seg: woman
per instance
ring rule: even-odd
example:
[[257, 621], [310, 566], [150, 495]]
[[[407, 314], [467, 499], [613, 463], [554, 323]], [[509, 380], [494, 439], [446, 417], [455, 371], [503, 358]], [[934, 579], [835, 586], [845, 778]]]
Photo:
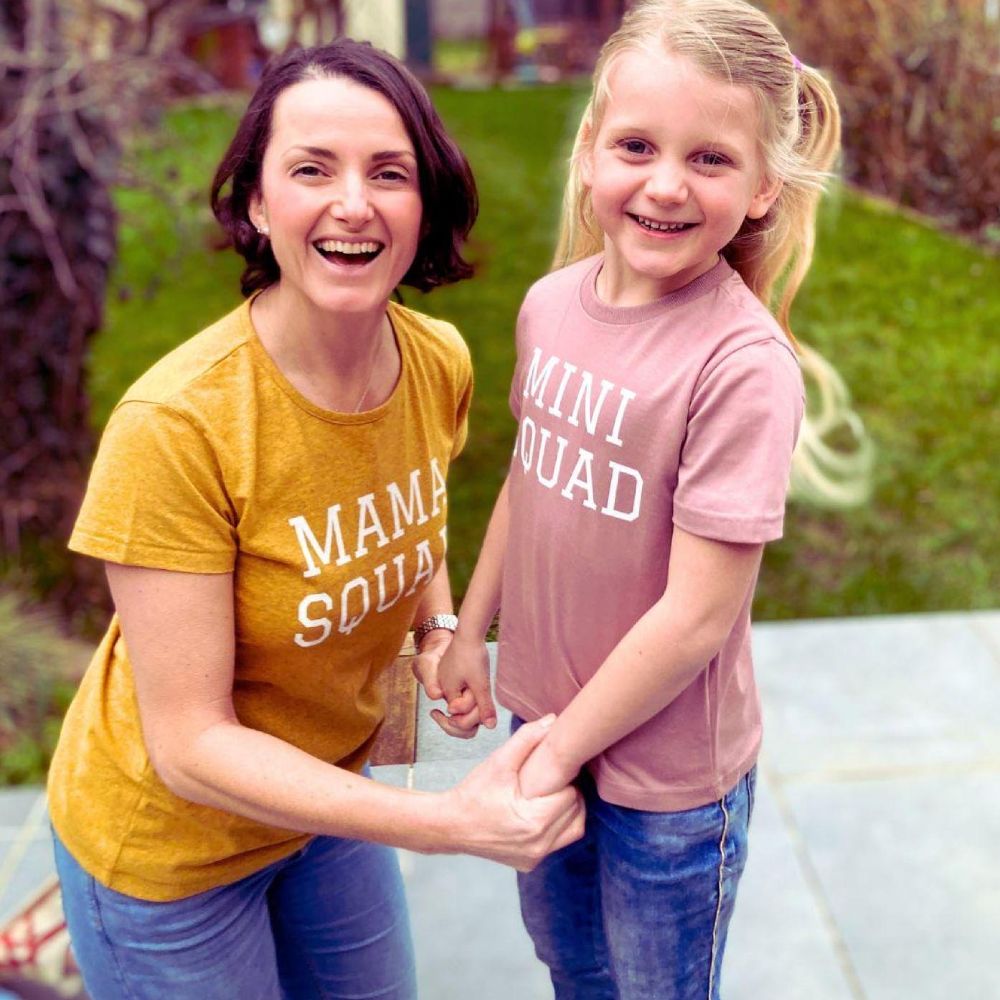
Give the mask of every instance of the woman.
[[213, 208], [245, 260], [244, 304], [160, 361], [130, 389], [109, 420], [70, 547], [104, 560], [117, 612], [67, 716], [48, 784], [57, 860], [74, 949], [94, 998], [415, 996], [412, 948], [394, 845], [425, 852], [467, 852], [525, 868], [582, 833], [579, 797], [571, 789], [528, 803], [517, 791], [517, 769], [545, 731], [533, 726], [448, 792], [432, 795], [381, 786], [364, 776], [365, 758], [383, 714], [376, 683], [412, 624], [420, 639], [417, 673], [430, 697], [440, 697], [435, 670], [454, 628], [445, 560], [446, 468], [464, 443], [472, 377], [467, 350], [454, 328], [388, 301], [400, 282], [426, 289], [469, 276], [459, 251], [477, 212], [472, 175], [417, 82], [392, 58], [365, 44], [342, 40], [323, 48], [292, 53], [268, 69], [212, 184]]

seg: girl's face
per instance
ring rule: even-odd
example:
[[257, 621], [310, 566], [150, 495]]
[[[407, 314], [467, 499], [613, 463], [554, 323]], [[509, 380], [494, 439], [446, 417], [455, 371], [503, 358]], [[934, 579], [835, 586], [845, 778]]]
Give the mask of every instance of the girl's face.
[[582, 180], [589, 189], [595, 216], [605, 235], [605, 258], [600, 291], [617, 306], [648, 303], [685, 285], [717, 264], [719, 251], [731, 241], [746, 218], [761, 218], [777, 196], [781, 184], [768, 181], [758, 147], [758, 111], [748, 89], [718, 81], [702, 73], [687, 59], [662, 52], [628, 51], [612, 63], [608, 78], [610, 93], [599, 128], [581, 165]]
[[255, 226], [266, 228], [280, 272], [280, 294], [293, 296], [295, 307], [313, 313], [376, 313], [385, 308], [390, 295], [412, 264], [419, 240], [422, 214], [417, 158], [398, 111], [382, 94], [340, 77], [302, 81], [281, 92], [273, 108], [270, 138], [263, 158], [259, 193], [251, 200], [250, 217]]

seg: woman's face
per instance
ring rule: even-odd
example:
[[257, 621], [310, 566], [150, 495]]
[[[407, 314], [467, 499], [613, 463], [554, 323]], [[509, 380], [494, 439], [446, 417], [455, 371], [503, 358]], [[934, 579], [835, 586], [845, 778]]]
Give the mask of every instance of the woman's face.
[[417, 160], [399, 113], [384, 96], [343, 77], [302, 81], [282, 91], [273, 108], [270, 139], [263, 158], [259, 193], [250, 200], [250, 220], [268, 234], [280, 272], [281, 295], [293, 295], [295, 307], [310, 312], [346, 314], [384, 311], [390, 295], [412, 264], [420, 236], [422, 213]]

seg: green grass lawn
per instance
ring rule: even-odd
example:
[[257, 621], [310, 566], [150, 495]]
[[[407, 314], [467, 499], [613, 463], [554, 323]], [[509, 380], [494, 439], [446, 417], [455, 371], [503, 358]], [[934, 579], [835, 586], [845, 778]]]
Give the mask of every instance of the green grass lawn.
[[[815, 267], [797, 302], [794, 325], [799, 337], [822, 351], [841, 369], [879, 449], [875, 498], [865, 509], [839, 514], [791, 505], [785, 539], [769, 548], [758, 592], [757, 617], [782, 618], [1000, 606], [1000, 538], [996, 514], [1000, 483], [996, 444], [1000, 436], [1000, 353], [992, 341], [1000, 327], [1000, 261], [853, 193], [841, 191], [824, 205]], [[506, 469], [515, 430], [505, 402], [513, 363], [513, 324], [523, 292], [549, 265], [566, 153], [583, 97], [580, 89], [556, 88], [535, 90], [435, 92], [438, 108], [471, 159], [480, 187], [482, 209], [471, 246], [479, 276], [426, 297], [406, 289], [406, 303], [455, 321], [472, 347], [478, 381], [468, 448], [453, 471], [451, 483], [451, 562], [456, 593], [463, 593], [495, 493]], [[159, 193], [119, 192], [123, 217], [121, 256], [104, 329], [94, 344], [91, 377], [95, 422], [101, 426], [116, 398], [152, 361], [238, 301], [239, 260], [231, 253], [214, 252], [206, 192], [209, 178], [234, 124], [233, 109], [175, 109], [164, 125], [173, 138], [138, 151], [135, 170], [142, 181], [155, 181]]]

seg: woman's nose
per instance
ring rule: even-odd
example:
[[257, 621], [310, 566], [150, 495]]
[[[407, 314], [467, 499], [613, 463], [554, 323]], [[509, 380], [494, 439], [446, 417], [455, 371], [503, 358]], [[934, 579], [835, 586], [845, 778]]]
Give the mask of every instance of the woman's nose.
[[348, 175], [341, 178], [335, 189], [334, 196], [331, 206], [331, 211], [336, 218], [353, 227], [361, 226], [372, 218], [373, 210], [366, 182], [362, 176]]

